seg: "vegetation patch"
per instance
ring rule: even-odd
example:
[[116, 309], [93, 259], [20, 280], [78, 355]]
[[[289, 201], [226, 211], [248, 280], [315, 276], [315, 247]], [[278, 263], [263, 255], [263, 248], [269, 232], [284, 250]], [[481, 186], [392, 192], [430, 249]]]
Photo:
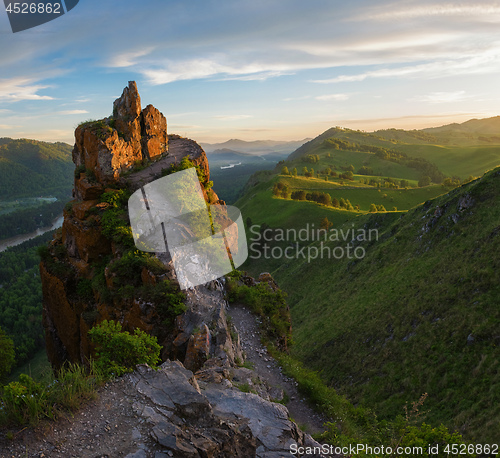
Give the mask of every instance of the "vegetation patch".
[[292, 343], [290, 313], [286, 301], [286, 294], [282, 291], [278, 289], [274, 290], [266, 283], [260, 283], [255, 286], [250, 287], [245, 285], [230, 277], [228, 277], [227, 289], [228, 293], [228, 300], [231, 302], [240, 302], [246, 305], [261, 318], [262, 328], [266, 339], [274, 343], [280, 348], [286, 350]]
[[137, 364], [147, 364], [154, 368], [160, 359], [161, 346], [157, 342], [156, 337], [150, 335], [139, 329], [136, 328], [133, 335], [126, 331], [122, 331], [121, 323], [105, 320], [98, 325], [93, 327], [88, 333], [91, 341], [97, 346], [96, 354], [97, 358], [95, 365], [98, 370], [107, 377], [118, 376], [128, 372], [133, 372]]
[[[319, 411], [328, 416], [332, 420], [326, 424], [327, 430], [322, 434], [315, 437], [318, 441], [340, 447], [348, 447], [352, 444], [383, 445], [395, 451], [399, 447], [406, 448], [411, 453], [403, 453], [392, 456], [414, 458], [413, 447], [422, 447], [422, 453], [418, 456], [429, 457], [434, 456], [444, 458], [450, 455], [444, 451], [446, 444], [468, 445], [458, 432], [451, 432], [443, 425], [433, 427], [421, 421], [421, 410], [424, 406], [425, 394], [409, 406], [405, 405], [403, 411], [393, 419], [387, 420], [380, 420], [372, 410], [361, 406], [356, 407], [343, 396], [338, 394], [335, 389], [326, 386], [319, 374], [306, 368], [290, 355], [276, 350], [271, 346], [267, 346], [274, 358], [278, 360], [285, 374], [294, 378], [298, 385], [298, 390], [307, 397]], [[439, 445], [439, 453], [435, 454], [429, 451], [429, 447]], [[381, 456], [373, 453], [363, 452], [357, 456]], [[468, 454], [465, 446], [465, 456], [475, 456], [475, 452]]]

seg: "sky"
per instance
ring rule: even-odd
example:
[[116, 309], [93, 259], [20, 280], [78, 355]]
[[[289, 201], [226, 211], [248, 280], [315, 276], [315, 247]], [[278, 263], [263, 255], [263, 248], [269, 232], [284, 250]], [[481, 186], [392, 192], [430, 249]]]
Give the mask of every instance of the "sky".
[[12, 33], [6, 12], [0, 10], [0, 137], [25, 138], [74, 143], [74, 128], [87, 119], [99, 119], [111, 115], [113, 102], [131, 79], [137, 82], [143, 107], [152, 103], [167, 117], [168, 131], [204, 142], [219, 142], [234, 138], [244, 139], [298, 140], [316, 136], [331, 127], [338, 126], [369, 131], [390, 127], [414, 129], [500, 115], [500, 1], [352, 0], [167, 0], [81, 0], [75, 8], [60, 18], [26, 31]]

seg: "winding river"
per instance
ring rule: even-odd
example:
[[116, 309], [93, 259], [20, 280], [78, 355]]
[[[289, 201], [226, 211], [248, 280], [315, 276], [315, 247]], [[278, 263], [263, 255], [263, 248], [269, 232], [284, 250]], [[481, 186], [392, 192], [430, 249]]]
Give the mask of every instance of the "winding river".
[[20, 235], [6, 239], [0, 241], [0, 252], [4, 251], [9, 247], [18, 245], [26, 241], [43, 234], [46, 232], [54, 230], [62, 226], [63, 221], [63, 217], [62, 213], [59, 217], [54, 220], [51, 226], [37, 229], [35, 232]]

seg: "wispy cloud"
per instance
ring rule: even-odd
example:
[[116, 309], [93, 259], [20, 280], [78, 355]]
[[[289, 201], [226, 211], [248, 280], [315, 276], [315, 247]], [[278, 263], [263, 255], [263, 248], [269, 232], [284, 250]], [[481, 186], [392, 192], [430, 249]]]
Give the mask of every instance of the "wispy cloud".
[[[144, 75], [149, 82], [154, 85], [160, 85], [178, 81], [207, 78], [213, 77], [221, 81], [233, 80], [250, 81], [260, 80], [263, 81], [268, 79], [286, 74], [290, 74], [289, 69], [279, 68], [283, 66], [279, 64], [269, 66], [264, 63], [246, 63], [242, 64], [225, 55], [218, 55], [210, 58], [198, 58], [187, 60], [174, 62], [169, 60], [164, 61], [164, 68], [143, 68], [144, 64], [137, 68], [138, 72]], [[149, 67], [146, 63], [145, 67]]]
[[404, 77], [408, 78], [423, 77], [433, 79], [448, 76], [452, 76], [472, 74], [481, 74], [498, 72], [500, 69], [500, 49], [499, 51], [486, 53], [474, 56], [452, 60], [441, 60], [433, 62], [392, 68], [386, 68], [348, 75], [346, 74], [337, 76], [333, 78], [313, 80], [311, 82], [322, 84], [326, 84], [350, 82], [359, 82], [371, 78], [397, 78]]
[[472, 98], [474, 96], [467, 95], [465, 91], [461, 90], [462, 91], [446, 92], [435, 92], [425, 95], [419, 95], [409, 98], [408, 101], [415, 102], [421, 102], [435, 104], [455, 102], [459, 102], [467, 100]]
[[85, 114], [90, 113], [86, 110], [80, 110], [77, 109], [73, 110], [66, 110], [57, 112], [57, 114], [66, 115], [72, 115]]
[[351, 20], [355, 20], [364, 21], [369, 19], [381, 21], [411, 19], [418, 19], [436, 17], [446, 18], [453, 17], [460, 17], [470, 19], [479, 19], [489, 23], [500, 19], [500, 6], [497, 2], [493, 2], [447, 3], [424, 3], [420, 1], [413, 4], [406, 2], [386, 4], [381, 7], [374, 7], [365, 9], [364, 13], [352, 15]]
[[27, 78], [14, 78], [12, 79], [4, 79], [0, 80], [0, 100], [10, 101], [35, 100], [53, 100], [53, 97], [48, 96], [44, 96], [37, 94], [40, 90], [51, 87], [47, 85], [33, 84], [33, 79]]
[[325, 101], [344, 101], [349, 99], [349, 94], [339, 93], [337, 94], [331, 94], [323, 95], [315, 97], [316, 100]]
[[134, 51], [129, 51], [113, 56], [106, 66], [117, 68], [129, 67], [137, 64], [139, 58], [150, 54], [154, 51], [155, 47], [153, 46], [148, 46], [148, 47]]

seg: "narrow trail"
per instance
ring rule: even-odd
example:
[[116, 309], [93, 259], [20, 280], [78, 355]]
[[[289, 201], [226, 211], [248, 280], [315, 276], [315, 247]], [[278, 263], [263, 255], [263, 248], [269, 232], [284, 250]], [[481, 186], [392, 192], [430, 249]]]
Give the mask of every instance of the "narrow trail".
[[254, 370], [261, 378], [265, 380], [273, 387], [282, 389], [289, 395], [289, 400], [286, 405], [290, 413], [291, 418], [297, 423], [302, 430], [311, 434], [320, 433], [324, 431], [323, 424], [329, 419], [314, 411], [307, 401], [298, 391], [296, 382], [283, 374], [279, 365], [275, 359], [268, 353], [266, 348], [261, 344], [259, 326], [256, 316], [243, 306], [239, 304], [231, 304], [228, 310], [228, 314], [232, 317], [232, 322], [240, 335], [241, 345], [246, 355], [246, 361], [251, 362], [254, 366]]

